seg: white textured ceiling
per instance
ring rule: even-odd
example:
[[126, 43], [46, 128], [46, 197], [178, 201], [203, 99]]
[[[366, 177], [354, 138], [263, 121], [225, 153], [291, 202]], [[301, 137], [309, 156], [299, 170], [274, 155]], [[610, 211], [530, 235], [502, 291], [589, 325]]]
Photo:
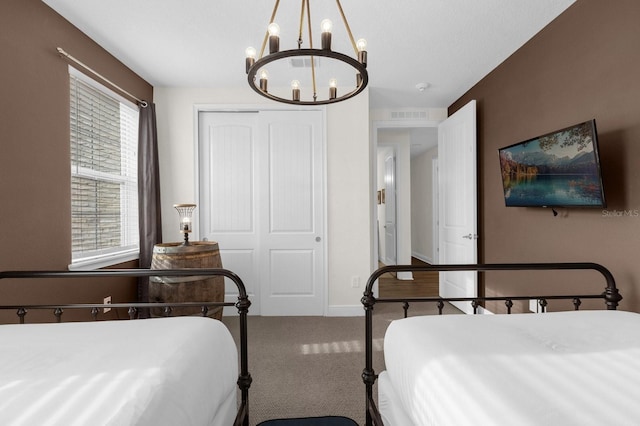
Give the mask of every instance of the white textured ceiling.
[[[576, 0], [401, 0], [384, 2], [377, 0], [341, 0], [342, 6], [355, 38], [365, 37], [368, 42], [370, 103], [372, 108], [418, 108], [447, 107], [572, 4]], [[155, 87], [243, 87], [249, 90], [244, 69], [244, 50], [249, 46], [260, 47], [274, 2], [265, 0], [42, 0]], [[329, 16], [334, 22], [334, 49], [351, 55], [335, 3], [328, 0], [310, 1], [314, 46], [319, 45], [319, 20]], [[277, 20], [282, 29], [281, 50], [294, 48], [297, 37], [300, 0], [281, 0]], [[415, 86], [422, 82], [430, 84], [424, 92], [418, 91]]]

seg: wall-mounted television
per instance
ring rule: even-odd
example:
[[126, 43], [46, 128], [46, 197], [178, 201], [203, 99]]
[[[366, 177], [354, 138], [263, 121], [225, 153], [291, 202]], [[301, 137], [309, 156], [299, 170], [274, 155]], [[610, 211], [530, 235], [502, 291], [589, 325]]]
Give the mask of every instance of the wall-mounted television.
[[595, 119], [584, 122], [499, 149], [499, 156], [505, 203], [507, 207], [598, 207], [602, 208], [606, 206], [602, 182]]

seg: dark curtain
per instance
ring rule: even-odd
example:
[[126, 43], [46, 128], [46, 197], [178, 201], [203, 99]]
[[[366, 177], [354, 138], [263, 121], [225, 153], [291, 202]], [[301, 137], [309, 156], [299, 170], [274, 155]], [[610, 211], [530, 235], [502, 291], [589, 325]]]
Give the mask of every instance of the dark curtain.
[[[139, 220], [140, 249], [139, 268], [150, 268], [154, 245], [162, 241], [160, 193], [156, 116], [154, 104], [145, 102], [140, 106], [139, 123], [138, 164], [138, 186]], [[138, 284], [138, 302], [148, 302], [148, 278], [140, 277]]]

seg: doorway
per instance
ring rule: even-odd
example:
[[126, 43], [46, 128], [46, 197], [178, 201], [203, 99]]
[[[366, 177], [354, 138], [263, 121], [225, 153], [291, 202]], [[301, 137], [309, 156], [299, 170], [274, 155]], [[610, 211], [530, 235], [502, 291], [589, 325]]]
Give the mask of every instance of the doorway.
[[[374, 255], [373, 263], [376, 268], [379, 261], [385, 264], [411, 264], [413, 258], [434, 264], [433, 249], [433, 198], [431, 180], [433, 179], [431, 158], [437, 156], [437, 143], [438, 121], [406, 121], [381, 121], [373, 123], [373, 151], [376, 159], [373, 166], [375, 192], [385, 190], [381, 203], [373, 206], [374, 227]], [[389, 208], [389, 201], [395, 205], [395, 237], [392, 241], [395, 247], [395, 261], [388, 256], [390, 235], [386, 221]], [[390, 179], [388, 176], [390, 156], [394, 158], [394, 170], [395, 198], [390, 201], [386, 184]], [[410, 272], [400, 272], [397, 278], [410, 281], [413, 277]], [[413, 206], [428, 210], [427, 214], [415, 214]], [[415, 243], [428, 248], [415, 251]], [[412, 166], [415, 159], [422, 156], [417, 167]], [[424, 180], [424, 185], [412, 184], [416, 180]], [[419, 170], [422, 164], [426, 164], [423, 170]]]

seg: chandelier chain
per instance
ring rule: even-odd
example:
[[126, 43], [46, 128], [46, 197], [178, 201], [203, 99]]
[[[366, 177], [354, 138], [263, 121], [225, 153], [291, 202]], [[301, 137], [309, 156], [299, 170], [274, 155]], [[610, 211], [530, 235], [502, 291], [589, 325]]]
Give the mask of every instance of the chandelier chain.
[[300, 17], [299, 30], [298, 43], [298, 47], [300, 50], [303, 41], [302, 38], [304, 15], [306, 0], [301, 0], [301, 10]]
[[[314, 103], [317, 99], [317, 92], [316, 81], [314, 57], [313, 55], [310, 56], [311, 65], [312, 83], [313, 97]], [[313, 49], [312, 33], [311, 26], [311, 20], [310, 11], [309, 0], [306, 0], [307, 23], [309, 34], [309, 41], [310, 49]]]

